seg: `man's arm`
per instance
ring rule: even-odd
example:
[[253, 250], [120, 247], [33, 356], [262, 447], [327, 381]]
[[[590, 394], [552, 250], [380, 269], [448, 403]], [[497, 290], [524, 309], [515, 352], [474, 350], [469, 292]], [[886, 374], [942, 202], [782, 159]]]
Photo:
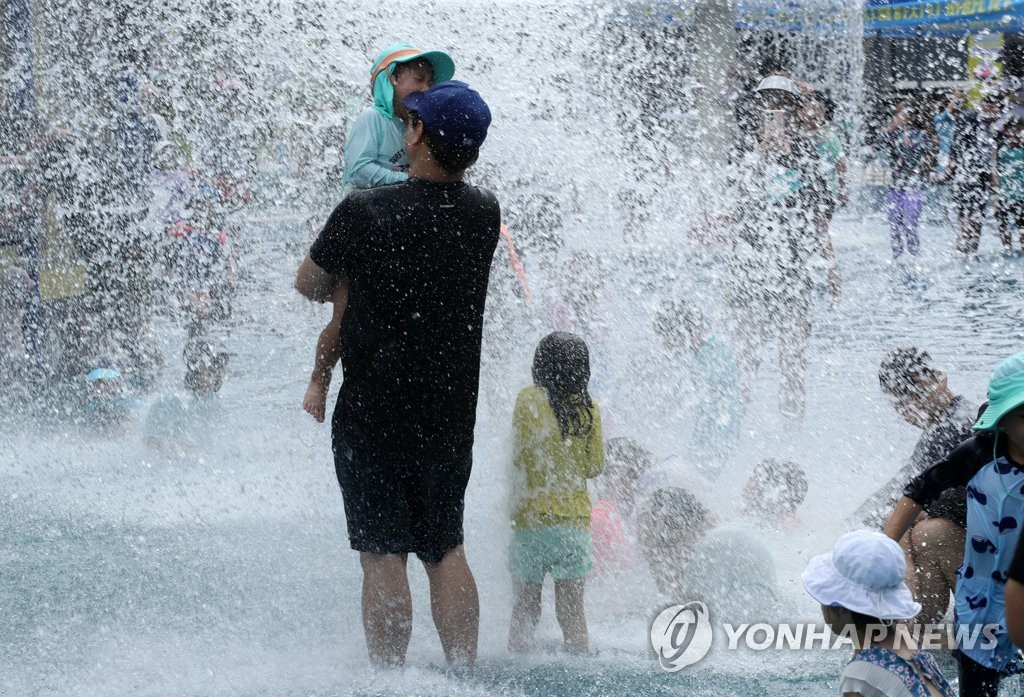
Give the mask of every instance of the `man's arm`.
[[922, 511], [922, 507], [910, 498], [906, 496], [902, 496], [897, 503], [895, 508], [886, 521], [882, 532], [893, 540], [898, 542], [912, 526]]
[[1007, 573], [1008, 579], [1005, 590], [1005, 606], [1006, 626], [1012, 640], [1019, 647], [1024, 646], [1024, 582], [1024, 545], [1019, 540]]
[[308, 299], [316, 302], [323, 303], [330, 299], [337, 282], [336, 278], [316, 264], [307, 253], [299, 268], [294, 283], [295, 290]]
[[910, 481], [904, 489], [903, 495], [885, 523], [883, 532], [892, 539], [899, 541], [924, 509], [950, 488], [966, 485], [980, 469], [991, 460], [991, 451], [985, 452], [987, 440], [981, 441], [977, 435], [961, 444], [948, 454], [945, 459], [933, 465]]
[[1005, 609], [1007, 630], [1014, 644], [1019, 647], [1024, 646], [1024, 584], [1011, 578], [1006, 585], [1005, 592]]

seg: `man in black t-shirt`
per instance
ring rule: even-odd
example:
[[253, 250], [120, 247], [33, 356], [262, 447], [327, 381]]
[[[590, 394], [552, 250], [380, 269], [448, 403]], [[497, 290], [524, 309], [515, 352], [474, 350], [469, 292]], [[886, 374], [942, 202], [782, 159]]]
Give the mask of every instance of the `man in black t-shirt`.
[[338, 279], [348, 280], [349, 296], [341, 324], [341, 360], [344, 376], [332, 422], [334, 456], [352, 549], [359, 550], [363, 572], [363, 620], [371, 659], [382, 664], [402, 664], [411, 633], [411, 601], [406, 573], [406, 556], [413, 552], [423, 561], [429, 578], [434, 618], [448, 662], [475, 661], [479, 612], [477, 590], [462, 549], [464, 494], [470, 473], [478, 389], [483, 316], [490, 265], [499, 236], [500, 208], [492, 193], [463, 183], [463, 171], [475, 161], [491, 120], [488, 106], [467, 84], [450, 80], [404, 99], [409, 111], [405, 146], [410, 159], [409, 182], [352, 193], [334, 210], [299, 270], [295, 287], [309, 299], [325, 302]]
[[964, 95], [954, 95], [951, 106], [955, 108], [954, 126], [946, 177], [952, 183], [951, 192], [958, 211], [959, 233], [956, 248], [958, 252], [965, 254], [975, 254], [978, 250], [987, 207], [991, 196], [992, 180], [995, 158], [995, 142], [992, 132], [992, 123], [999, 117], [1000, 101], [993, 97], [986, 98], [980, 108], [965, 108]]
[[[895, 409], [906, 422], [923, 430], [912, 455], [899, 472], [861, 506], [854, 515], [855, 519], [868, 527], [883, 527], [886, 519], [899, 500], [907, 483], [941, 460], [958, 445], [973, 436], [972, 427], [978, 415], [978, 407], [962, 395], [957, 395], [949, 388], [947, 375], [936, 366], [928, 353], [915, 347], [907, 346], [890, 350], [882, 361], [879, 371], [879, 383]], [[909, 584], [922, 608], [915, 621], [923, 625], [940, 621], [947, 611], [951, 594], [955, 589], [957, 569], [963, 561], [964, 536], [967, 523], [967, 493], [964, 486], [949, 488], [927, 507], [926, 512], [899, 541], [907, 556]]]
[[[881, 527], [900, 497], [907, 483], [926, 469], [944, 458], [948, 452], [973, 435], [972, 426], [978, 416], [978, 407], [964, 396], [956, 394], [949, 388], [947, 375], [935, 365], [929, 353], [911, 345], [890, 350], [882, 360], [879, 371], [880, 387], [902, 419], [923, 431], [911, 456], [898, 473], [857, 509], [853, 519], [870, 528]], [[927, 511], [929, 518], [944, 518], [962, 529], [966, 527], [966, 490], [961, 486], [944, 493]], [[960, 552], [962, 545], [962, 534], [954, 546]]]

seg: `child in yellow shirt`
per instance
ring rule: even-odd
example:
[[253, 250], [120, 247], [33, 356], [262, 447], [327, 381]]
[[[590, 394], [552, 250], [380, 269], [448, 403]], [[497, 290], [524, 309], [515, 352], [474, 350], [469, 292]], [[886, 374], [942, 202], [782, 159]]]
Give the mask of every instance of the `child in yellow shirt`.
[[603, 471], [604, 455], [599, 406], [588, 394], [590, 371], [589, 353], [586, 343], [578, 336], [557, 331], [543, 338], [536, 350], [532, 368], [533, 384], [520, 390], [515, 407], [513, 463], [518, 476], [514, 491], [513, 534], [510, 549], [510, 567], [517, 584], [508, 645], [513, 653], [528, 650], [541, 614], [542, 583], [548, 573], [554, 578], [556, 614], [568, 651], [579, 654], [588, 651], [588, 637], [584, 609], [584, 581], [593, 564], [590, 530], [591, 501], [585, 483]]

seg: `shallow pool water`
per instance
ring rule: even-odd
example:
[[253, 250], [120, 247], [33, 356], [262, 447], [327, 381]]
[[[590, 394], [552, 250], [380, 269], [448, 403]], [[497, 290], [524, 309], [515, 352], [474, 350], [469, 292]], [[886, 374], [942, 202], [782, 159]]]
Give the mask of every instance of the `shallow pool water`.
[[[505, 565], [509, 396], [527, 380], [530, 350], [545, 329], [543, 319], [526, 319], [513, 336], [488, 336], [473, 478], [467, 498], [466, 546], [481, 589], [481, 667], [469, 675], [446, 675], [429, 615], [422, 568], [410, 565], [416, 612], [407, 669], [379, 674], [367, 666], [359, 613], [359, 572], [356, 554], [348, 549], [326, 428], [301, 412], [300, 402], [323, 309], [300, 300], [290, 288], [290, 273], [309, 240], [304, 227], [276, 221], [253, 222], [235, 317], [222, 330], [233, 357], [218, 420], [209, 424], [206, 445], [179, 457], [160, 457], [143, 447], [138, 430], [112, 441], [45, 418], [6, 416], [0, 442], [0, 531], [0, 693], [15, 695], [363, 695], [396, 694], [537, 695], [674, 695], [833, 694], [846, 652], [770, 652], [718, 655], [678, 675], [661, 672], [648, 645], [648, 620], [672, 599], [659, 598], [646, 575], [590, 586], [588, 613], [596, 656], [577, 660], [561, 654], [548, 593], [537, 655], [512, 659], [505, 651], [511, 584]], [[735, 464], [719, 479], [720, 507], [734, 507], [742, 478], [756, 459], [781, 454], [807, 467], [811, 489], [796, 531], [771, 538], [791, 620], [817, 621], [817, 609], [800, 591], [798, 574], [809, 557], [829, 548], [850, 513], [911, 450], [917, 433], [899, 421], [876, 387], [876, 362], [887, 347], [908, 342], [927, 348], [948, 371], [953, 388], [980, 402], [988, 373], [1001, 358], [1022, 347], [1020, 289], [1024, 258], [1001, 256], [990, 233], [979, 259], [964, 261], [950, 257], [952, 230], [942, 225], [928, 226], [919, 264], [890, 264], [883, 219], [846, 215], [834, 224], [845, 283], [843, 302], [834, 310], [820, 300], [810, 354], [807, 422], [797, 434], [786, 434], [775, 409], [776, 372], [767, 366], [758, 379]], [[598, 251], [607, 275], [606, 300], [616, 315], [609, 382], [617, 382], [609, 435], [640, 435], [658, 455], [679, 449], [688, 398], [664, 402], [675, 369], [649, 330], [654, 297], [631, 277], [628, 249], [609, 246]], [[713, 267], [663, 253], [659, 260], [668, 280], [657, 293], [707, 293], [713, 305]], [[169, 360], [164, 388], [171, 391], [180, 374], [181, 340], [172, 323], [162, 320]], [[648, 355], [644, 371], [628, 359]]]

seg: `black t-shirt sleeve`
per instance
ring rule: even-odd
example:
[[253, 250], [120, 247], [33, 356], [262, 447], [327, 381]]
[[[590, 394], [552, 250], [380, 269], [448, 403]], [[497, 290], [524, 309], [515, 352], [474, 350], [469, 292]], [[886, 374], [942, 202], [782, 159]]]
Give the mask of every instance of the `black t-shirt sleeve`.
[[903, 494], [925, 509], [948, 489], [959, 486], [964, 486], [988, 463], [992, 460], [991, 440], [976, 436], [964, 442], [949, 452], [945, 459], [933, 465], [911, 480], [904, 489]]
[[363, 217], [359, 214], [361, 209], [354, 196], [348, 196], [335, 208], [308, 252], [312, 261], [327, 272], [336, 276], [346, 275], [361, 237]]

